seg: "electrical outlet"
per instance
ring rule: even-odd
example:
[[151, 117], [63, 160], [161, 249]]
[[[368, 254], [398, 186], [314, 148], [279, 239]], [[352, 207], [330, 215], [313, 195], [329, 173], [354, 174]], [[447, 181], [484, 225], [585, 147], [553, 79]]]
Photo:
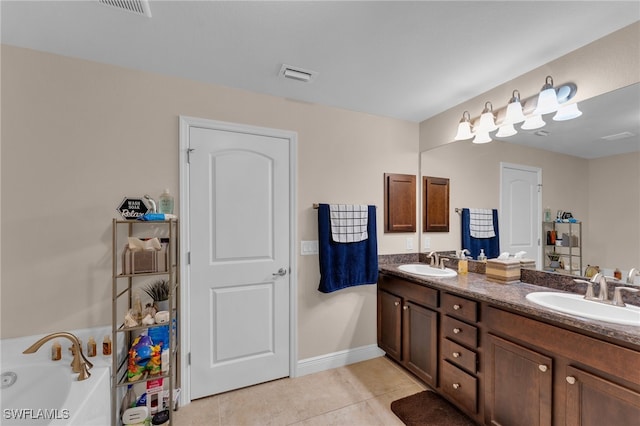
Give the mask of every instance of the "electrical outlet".
[[413, 250], [413, 238], [406, 238], [406, 250], [409, 251]]
[[313, 255], [318, 254], [319, 248], [317, 239], [313, 241], [301, 241], [301, 255]]
[[423, 243], [424, 249], [430, 249], [431, 247], [431, 241], [430, 237], [424, 237]]

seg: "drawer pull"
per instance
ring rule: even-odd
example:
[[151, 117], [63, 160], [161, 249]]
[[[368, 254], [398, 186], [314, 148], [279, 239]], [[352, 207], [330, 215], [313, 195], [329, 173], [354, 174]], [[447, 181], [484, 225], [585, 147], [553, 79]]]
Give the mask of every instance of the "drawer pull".
[[452, 355], [455, 358], [457, 358], [461, 357], [461, 353], [457, 352], [453, 352]]
[[394, 306], [399, 306], [400, 302], [396, 301], [395, 303], [394, 301]]
[[463, 331], [459, 328], [454, 328], [453, 331], [454, 334], [458, 334], [462, 332]]
[[542, 364], [539, 365], [539, 369], [541, 372], [545, 372], [549, 369], [548, 368], [546, 365]]
[[460, 388], [460, 384], [458, 383], [453, 383], [452, 386], [454, 389], [458, 389]]
[[575, 377], [571, 376], [567, 376], [566, 379], [566, 380], [569, 384], [573, 384], [572, 385], [576, 383], [576, 381]]
[[408, 310], [409, 308], [409, 306], [408, 305], [404, 305], [403, 308], [403, 310]]
[[454, 310], [460, 310], [462, 307], [458, 304], [454, 304], [453, 307]]

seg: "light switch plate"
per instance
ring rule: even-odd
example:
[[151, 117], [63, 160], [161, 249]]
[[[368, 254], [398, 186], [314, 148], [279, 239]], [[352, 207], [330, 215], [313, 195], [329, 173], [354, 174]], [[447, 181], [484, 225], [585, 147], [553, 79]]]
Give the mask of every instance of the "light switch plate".
[[430, 237], [424, 237], [423, 244], [423, 248], [425, 249], [429, 249], [431, 244], [431, 242]]
[[318, 254], [319, 248], [317, 239], [312, 241], [301, 241], [301, 255], [313, 255]]

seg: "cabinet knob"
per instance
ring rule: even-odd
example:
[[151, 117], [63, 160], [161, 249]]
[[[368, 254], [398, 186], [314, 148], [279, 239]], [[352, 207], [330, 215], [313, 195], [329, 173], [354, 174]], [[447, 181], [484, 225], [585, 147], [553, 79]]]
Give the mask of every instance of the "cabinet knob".
[[458, 389], [460, 388], [460, 384], [458, 383], [453, 383], [452, 386], [454, 389]]
[[568, 376], [567, 375], [566, 380], [569, 384], [573, 384], [572, 385], [576, 383], [576, 378], [572, 376]]
[[539, 365], [539, 369], [541, 372], [545, 372], [549, 369], [548, 368], [546, 365], [542, 364]]
[[457, 358], [461, 356], [462, 355], [458, 352], [453, 352], [452, 355], [454, 358]]
[[409, 306], [408, 305], [404, 305], [403, 308], [403, 310], [408, 310], [409, 308]]
[[460, 310], [462, 307], [458, 304], [454, 304], [453, 307], [454, 310]]
[[459, 328], [454, 328], [453, 331], [454, 334], [458, 334], [462, 332], [463, 331]]
[[399, 306], [400, 302], [396, 301], [395, 303], [394, 301], [394, 306]]

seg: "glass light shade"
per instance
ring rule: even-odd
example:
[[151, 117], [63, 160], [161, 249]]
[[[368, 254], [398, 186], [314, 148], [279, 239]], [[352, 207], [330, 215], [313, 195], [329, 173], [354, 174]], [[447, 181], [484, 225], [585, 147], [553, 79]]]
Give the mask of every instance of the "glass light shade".
[[546, 125], [546, 124], [542, 118], [541, 115], [533, 115], [525, 120], [525, 121], [521, 127], [521, 129], [526, 130], [532, 130], [540, 128]]
[[507, 124], [501, 126], [495, 136], [498, 137], [508, 137], [517, 134], [517, 130], [514, 128], [513, 124]]
[[545, 114], [557, 111], [559, 105], [557, 99], [557, 95], [554, 88], [549, 88], [541, 91], [538, 97], [537, 106], [533, 113], [538, 115]]
[[476, 132], [476, 135], [472, 142], [475, 144], [482, 144], [487, 143], [493, 141], [490, 137], [488, 132]]
[[497, 129], [494, 116], [492, 112], [485, 112], [481, 114], [481, 115], [475, 127], [477, 133], [481, 133], [485, 132], [487, 133], [493, 131]]
[[577, 103], [574, 103], [566, 105], [562, 105], [552, 119], [555, 121], [564, 121], [573, 119], [578, 117], [582, 115], [582, 112], [578, 108]]
[[454, 136], [454, 140], [466, 140], [471, 138], [475, 135], [471, 132], [471, 126], [469, 122], [467, 121], [463, 121], [459, 123], [457, 133], [455, 137]]
[[519, 100], [515, 102], [512, 102], [508, 104], [506, 111], [506, 115], [503, 124], [514, 124], [519, 123], [525, 121], [526, 117], [524, 116], [522, 106]]

